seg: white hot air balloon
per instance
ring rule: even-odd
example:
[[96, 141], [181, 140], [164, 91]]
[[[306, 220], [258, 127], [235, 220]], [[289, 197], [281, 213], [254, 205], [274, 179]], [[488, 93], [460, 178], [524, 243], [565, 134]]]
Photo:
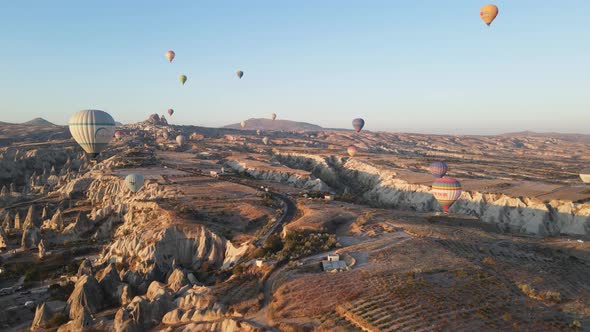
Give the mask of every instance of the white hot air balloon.
[[186, 141], [186, 140], [185, 136], [181, 135], [180, 135], [176, 137], [176, 141], [178, 145], [182, 147]]
[[114, 138], [115, 126], [115, 121], [108, 113], [98, 110], [84, 110], [76, 113], [69, 119], [69, 128], [72, 136], [81, 147], [92, 157], [96, 157], [100, 152], [104, 150], [110, 141]]

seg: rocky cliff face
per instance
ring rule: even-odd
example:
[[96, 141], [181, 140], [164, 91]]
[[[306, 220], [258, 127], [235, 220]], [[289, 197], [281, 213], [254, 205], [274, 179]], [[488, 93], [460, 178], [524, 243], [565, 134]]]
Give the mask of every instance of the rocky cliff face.
[[[364, 202], [375, 206], [410, 209], [421, 212], [439, 211], [440, 207], [430, 192], [430, 185], [414, 184], [399, 178], [395, 172], [380, 168], [363, 161], [354, 159], [322, 158], [315, 155], [297, 154], [277, 154], [276, 158], [290, 167], [308, 170], [342, 193], [353, 191], [357, 195], [361, 195]], [[547, 202], [531, 197], [513, 197], [503, 194], [472, 191], [464, 191], [460, 199], [451, 207], [451, 212], [475, 216], [488, 223], [494, 223], [505, 229], [518, 232], [542, 235], [567, 234], [590, 234], [590, 203], [576, 203], [571, 201], [555, 200]]]

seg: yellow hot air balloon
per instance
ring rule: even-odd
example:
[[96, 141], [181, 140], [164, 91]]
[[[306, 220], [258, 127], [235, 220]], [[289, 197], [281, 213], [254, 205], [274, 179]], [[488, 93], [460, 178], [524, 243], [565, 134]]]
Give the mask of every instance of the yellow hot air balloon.
[[480, 16], [483, 21], [489, 26], [494, 20], [498, 14], [498, 7], [492, 4], [488, 4], [484, 6], [483, 6], [480, 11]]
[[243, 120], [240, 124], [241, 127], [244, 128], [245, 128], [246, 124], [245, 120], [244, 122]]
[[184, 85], [187, 80], [187, 76], [185, 75], [180, 75], [179, 78], [180, 82]]
[[175, 56], [175, 52], [171, 50], [168, 50], [166, 53], [166, 57], [170, 63], [171, 62], [172, 62]]

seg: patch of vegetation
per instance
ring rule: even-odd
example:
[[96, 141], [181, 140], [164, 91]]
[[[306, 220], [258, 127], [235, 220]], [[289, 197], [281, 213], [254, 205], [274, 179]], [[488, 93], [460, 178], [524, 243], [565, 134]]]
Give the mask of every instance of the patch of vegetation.
[[495, 259], [489, 256], [487, 256], [483, 259], [483, 263], [489, 265], [495, 265], [496, 263]]
[[46, 328], [53, 328], [58, 327], [68, 322], [69, 318], [65, 315], [60, 313], [58, 313], [54, 315], [47, 321]]

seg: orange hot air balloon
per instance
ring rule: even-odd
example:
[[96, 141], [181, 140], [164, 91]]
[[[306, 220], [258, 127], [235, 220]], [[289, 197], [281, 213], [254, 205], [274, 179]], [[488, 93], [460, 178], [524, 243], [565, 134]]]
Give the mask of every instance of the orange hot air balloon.
[[353, 145], [352, 145], [347, 148], [347, 151], [350, 156], [350, 157], [354, 157], [356, 155], [357, 151], [357, 147]]
[[171, 50], [168, 50], [166, 53], [166, 57], [170, 63], [171, 62], [172, 62], [175, 56], [175, 52]]
[[498, 14], [498, 7], [492, 4], [488, 4], [484, 6], [483, 6], [480, 11], [480, 16], [483, 21], [489, 26], [494, 20]]

